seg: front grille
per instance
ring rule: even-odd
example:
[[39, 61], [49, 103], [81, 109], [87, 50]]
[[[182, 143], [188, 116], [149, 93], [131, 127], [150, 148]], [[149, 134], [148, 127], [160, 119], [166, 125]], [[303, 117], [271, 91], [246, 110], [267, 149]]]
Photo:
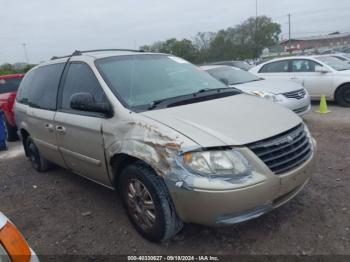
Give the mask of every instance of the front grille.
[[302, 89], [294, 91], [291, 92], [283, 93], [284, 96], [288, 98], [298, 99], [299, 100], [305, 97], [306, 96], [306, 92], [305, 89]]
[[309, 106], [307, 106], [293, 110], [296, 114], [297, 112], [297, 114], [302, 113], [308, 110]]
[[308, 160], [312, 153], [312, 149], [310, 139], [307, 134], [302, 123], [296, 127], [279, 135], [270, 138], [248, 145], [248, 146], [270, 169], [270, 170], [276, 174], [282, 174], [287, 172], [301, 165]]

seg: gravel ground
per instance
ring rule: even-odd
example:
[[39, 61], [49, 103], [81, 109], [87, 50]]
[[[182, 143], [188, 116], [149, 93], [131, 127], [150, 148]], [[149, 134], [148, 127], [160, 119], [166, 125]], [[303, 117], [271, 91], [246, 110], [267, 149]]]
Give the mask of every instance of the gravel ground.
[[117, 194], [112, 191], [57, 167], [45, 175], [35, 172], [25, 157], [20, 142], [11, 143], [9, 152], [0, 152], [0, 210], [14, 222], [23, 233], [35, 251], [41, 255], [76, 254], [92, 255], [135, 254], [143, 255], [168, 254], [211, 254], [215, 255], [234, 254], [304, 255], [327, 254], [350, 255], [350, 108], [343, 108], [331, 105], [332, 114], [322, 115], [311, 112], [304, 119], [318, 143], [318, 151], [313, 170], [314, 175], [309, 183], [297, 197], [282, 207], [257, 219], [241, 224], [224, 228], [211, 228], [195, 225], [188, 225], [171, 241], [161, 244], [155, 244], [148, 242], [139, 236], [130, 225]]

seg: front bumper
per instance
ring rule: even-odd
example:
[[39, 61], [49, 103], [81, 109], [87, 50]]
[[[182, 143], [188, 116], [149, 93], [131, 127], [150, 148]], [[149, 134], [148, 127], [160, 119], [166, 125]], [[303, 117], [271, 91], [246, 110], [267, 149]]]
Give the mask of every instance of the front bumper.
[[[262, 179], [256, 179], [251, 183], [247, 184], [247, 181], [243, 181], [241, 185], [237, 184], [235, 189], [230, 190], [208, 190], [195, 188], [191, 189], [177, 186], [167, 180], [167, 184], [175, 206], [178, 216], [185, 222], [212, 226], [219, 225], [226, 225], [238, 223], [258, 217], [284, 204], [297, 195], [308, 181], [311, 175], [309, 169], [315, 153], [317, 143], [313, 140], [313, 152], [310, 158], [302, 165], [292, 171], [282, 175], [274, 175], [259, 159], [255, 159], [260, 164], [259, 173], [253, 174], [253, 177], [264, 178]], [[258, 158], [252, 154], [251, 158]]]
[[284, 98], [282, 102], [279, 102], [279, 104], [283, 106], [288, 108], [297, 114], [301, 116], [306, 114], [306, 113], [310, 111], [311, 107], [311, 101], [309, 95], [306, 95], [304, 98], [300, 99], [288, 98]]

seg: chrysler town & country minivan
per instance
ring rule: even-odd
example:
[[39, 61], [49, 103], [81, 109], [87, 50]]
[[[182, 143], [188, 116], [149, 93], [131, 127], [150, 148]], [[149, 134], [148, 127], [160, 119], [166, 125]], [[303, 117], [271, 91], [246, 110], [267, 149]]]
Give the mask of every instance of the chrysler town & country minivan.
[[138, 52], [124, 50], [79, 52], [67, 57], [56, 58], [37, 66], [27, 73], [20, 86], [15, 107], [16, 121], [26, 154], [36, 171], [43, 172], [53, 163], [110, 188], [119, 190], [128, 215], [136, 230], [147, 239], [156, 242], [168, 239], [177, 233], [185, 222], [212, 226], [234, 224], [257, 217], [285, 203], [297, 195], [310, 178], [311, 173], [309, 167], [315, 153], [315, 142], [306, 126], [296, 114], [269, 101], [243, 94], [237, 89], [228, 87], [190, 63], [173, 55]]

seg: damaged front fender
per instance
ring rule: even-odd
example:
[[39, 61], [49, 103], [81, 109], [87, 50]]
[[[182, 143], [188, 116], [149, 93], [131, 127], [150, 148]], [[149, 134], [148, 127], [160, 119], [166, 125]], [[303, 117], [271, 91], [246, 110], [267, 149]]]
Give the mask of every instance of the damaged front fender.
[[199, 146], [191, 140], [168, 127], [160, 125], [158, 122], [148, 119], [131, 119], [133, 120], [124, 121], [111, 127], [104, 127], [104, 137], [107, 159], [110, 160], [117, 154], [125, 154], [143, 161], [149, 165], [161, 176], [165, 176], [177, 167], [175, 162], [176, 156], [184, 147], [193, 146]]

